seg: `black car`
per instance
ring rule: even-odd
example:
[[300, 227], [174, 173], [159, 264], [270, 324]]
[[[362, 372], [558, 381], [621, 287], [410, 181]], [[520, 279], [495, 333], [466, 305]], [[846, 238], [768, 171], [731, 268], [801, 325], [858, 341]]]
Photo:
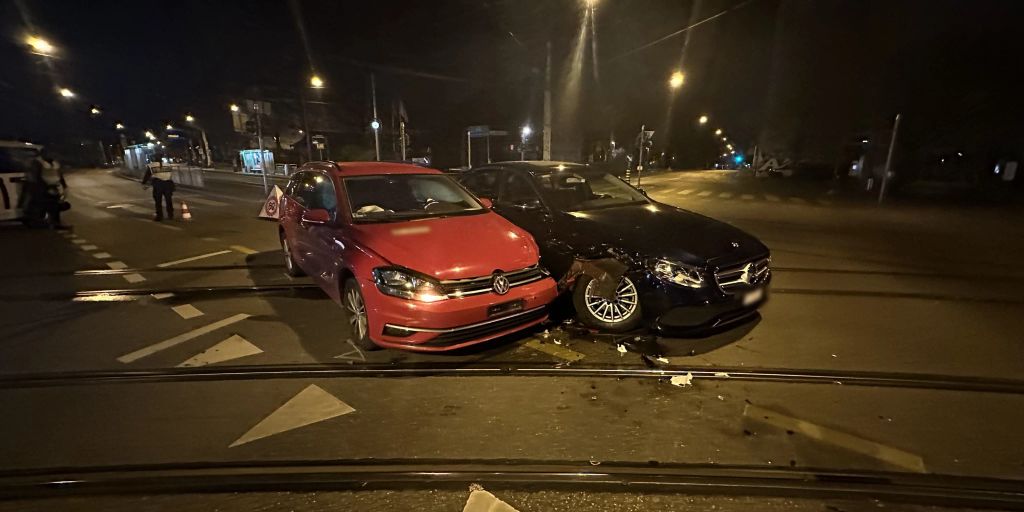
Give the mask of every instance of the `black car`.
[[643, 193], [612, 174], [586, 165], [560, 162], [526, 161], [491, 164], [471, 170], [460, 177], [464, 185], [478, 196], [492, 200], [494, 210], [531, 233], [541, 248], [541, 262], [559, 279], [581, 258], [612, 256], [628, 265], [613, 294], [599, 291], [593, 273], [580, 276], [572, 287], [573, 301], [579, 320], [594, 327], [619, 332], [636, 328], [642, 321], [662, 334], [702, 330], [739, 321], [755, 313], [766, 298], [766, 288], [770, 280], [770, 250], [756, 238], [732, 226], [698, 214], [653, 201]]

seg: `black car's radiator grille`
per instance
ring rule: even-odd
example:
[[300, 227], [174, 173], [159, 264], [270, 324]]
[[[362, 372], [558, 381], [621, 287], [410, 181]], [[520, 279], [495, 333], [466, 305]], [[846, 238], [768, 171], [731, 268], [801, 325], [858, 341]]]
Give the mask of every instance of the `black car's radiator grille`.
[[716, 283], [721, 291], [728, 294], [733, 294], [751, 289], [761, 285], [766, 282], [770, 273], [770, 258], [766, 257], [719, 269], [715, 273]]

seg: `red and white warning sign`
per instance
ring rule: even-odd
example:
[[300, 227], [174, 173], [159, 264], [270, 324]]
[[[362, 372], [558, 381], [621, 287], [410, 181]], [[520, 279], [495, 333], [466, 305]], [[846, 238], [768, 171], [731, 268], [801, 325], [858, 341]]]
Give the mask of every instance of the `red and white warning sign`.
[[280, 219], [280, 202], [284, 192], [280, 189], [276, 184], [264, 204], [258, 216], [261, 218]]

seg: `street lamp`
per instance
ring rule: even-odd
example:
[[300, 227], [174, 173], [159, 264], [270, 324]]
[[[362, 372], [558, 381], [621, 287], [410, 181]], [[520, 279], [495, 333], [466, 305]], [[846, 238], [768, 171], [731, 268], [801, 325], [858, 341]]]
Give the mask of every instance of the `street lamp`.
[[194, 116], [190, 115], [192, 114], [187, 114], [185, 117], [186, 122], [191, 123], [193, 123], [195, 120]]
[[[202, 139], [203, 147], [203, 159], [208, 167], [212, 165], [212, 159], [210, 154], [210, 150], [206, 133], [203, 128], [195, 123], [196, 119], [192, 114], [186, 114], [185, 119], [187, 123], [191, 124], [194, 128], [199, 130]], [[191, 147], [191, 140], [190, 145]]]
[[379, 131], [381, 124], [378, 119], [373, 119], [370, 124], [370, 127], [374, 130], [375, 144], [375, 152], [376, 160], [380, 162], [380, 152], [379, 135]]
[[155, 140], [156, 137], [152, 131], [147, 130], [147, 131], [144, 132], [144, 136], [148, 139], [151, 140]]
[[521, 160], [525, 160], [525, 147], [528, 140], [532, 133], [532, 128], [528, 125], [524, 125], [521, 130], [521, 144], [520, 148], [521, 156]]
[[324, 87], [324, 83], [322, 79], [317, 75], [315, 74], [310, 77], [310, 83], [311, 87], [319, 89]]
[[715, 129], [717, 130], [713, 133], [717, 136], [721, 136], [723, 132], [721, 129]]
[[699, 124], [702, 125], [706, 125], [709, 120], [708, 116], [706, 115], [701, 115], [698, 120]]
[[76, 94], [69, 89], [65, 87], [62, 87], [58, 89], [58, 92], [62, 97], [67, 98], [73, 98]]
[[728, 138], [724, 136], [722, 138], [721, 136], [721, 140], [724, 142], [727, 142], [728, 140]]
[[670, 77], [669, 82], [669, 86], [673, 89], [678, 89], [683, 85], [685, 78], [684, 74], [680, 71], [674, 71]]
[[118, 121], [115, 125], [115, 129], [118, 130], [124, 130], [125, 126], [125, 125], [119, 122]]
[[172, 125], [168, 123], [165, 127], [166, 130], [172, 130], [174, 129]]
[[96, 106], [92, 106], [90, 109], [90, 114], [94, 116], [100, 115], [103, 112]]
[[239, 112], [240, 108], [238, 105], [233, 103], [233, 104], [230, 105], [229, 108], [231, 112]]
[[29, 46], [31, 53], [46, 56], [52, 56], [55, 51], [55, 47], [46, 40], [38, 36], [33, 35], [26, 37], [25, 44]]

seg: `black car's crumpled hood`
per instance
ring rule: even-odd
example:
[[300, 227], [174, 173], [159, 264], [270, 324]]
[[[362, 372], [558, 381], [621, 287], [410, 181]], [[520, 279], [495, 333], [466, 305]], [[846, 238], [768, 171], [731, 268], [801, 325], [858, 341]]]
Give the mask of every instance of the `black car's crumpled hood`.
[[725, 266], [768, 255], [768, 248], [753, 236], [728, 224], [691, 212], [662, 204], [654, 203], [568, 213], [565, 221], [575, 247], [608, 245], [647, 257], [663, 258], [699, 266]]

